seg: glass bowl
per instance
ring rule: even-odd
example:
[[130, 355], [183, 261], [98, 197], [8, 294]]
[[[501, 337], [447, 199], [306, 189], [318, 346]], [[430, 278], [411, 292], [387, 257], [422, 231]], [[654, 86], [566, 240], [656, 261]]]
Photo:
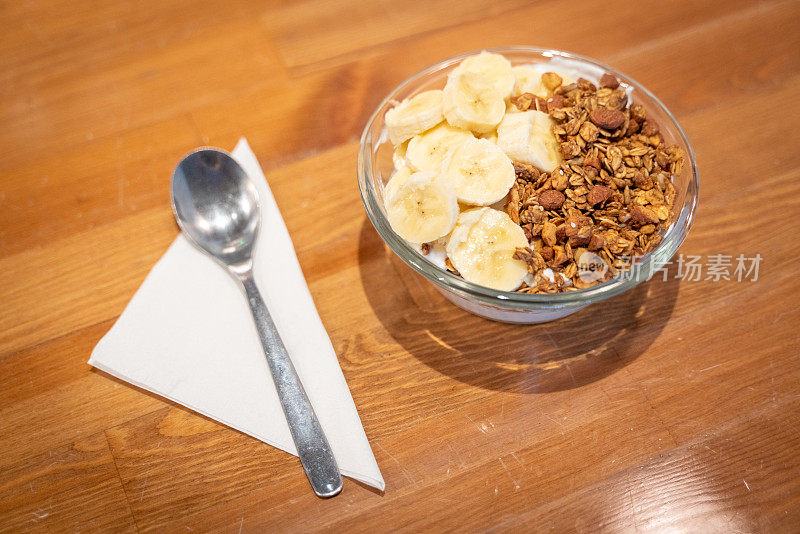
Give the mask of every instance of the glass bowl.
[[582, 71], [595, 74], [595, 79], [605, 71], [615, 75], [630, 92], [631, 100], [646, 107], [648, 117], [657, 120], [666, 144], [679, 146], [684, 150], [686, 159], [681, 175], [673, 178], [676, 191], [675, 210], [677, 217], [663, 235], [662, 241], [654, 250], [638, 259], [631, 269], [593, 287], [561, 293], [545, 294], [528, 294], [494, 290], [468, 281], [436, 266], [393, 231], [387, 219], [382, 198], [383, 187], [393, 172], [393, 145], [388, 141], [384, 121], [385, 113], [397, 102], [423, 91], [443, 88], [448, 74], [464, 58], [480, 52], [474, 51], [451, 57], [426, 68], [404, 81], [383, 100], [369, 119], [362, 134], [358, 159], [358, 182], [363, 203], [370, 221], [386, 244], [403, 262], [432, 283], [453, 303], [470, 312], [489, 319], [513, 323], [538, 323], [557, 319], [576, 312], [588, 305], [619, 294], [648, 279], [671, 259], [685, 238], [692, 224], [698, 200], [698, 174], [694, 152], [685, 134], [674, 117], [652, 93], [625, 74], [594, 60], [562, 51], [529, 47], [504, 47], [487, 50], [504, 55], [513, 66], [546, 62], [552, 58]]

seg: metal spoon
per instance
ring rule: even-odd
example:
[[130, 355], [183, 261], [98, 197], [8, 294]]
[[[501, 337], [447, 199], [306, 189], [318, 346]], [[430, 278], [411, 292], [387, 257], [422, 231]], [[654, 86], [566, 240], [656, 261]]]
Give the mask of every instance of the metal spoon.
[[260, 213], [257, 192], [245, 172], [228, 153], [214, 148], [201, 148], [187, 155], [177, 166], [172, 177], [172, 206], [178, 223], [183, 232], [193, 244], [213, 258], [241, 283], [248, 300], [269, 367], [301, 462], [315, 493], [322, 497], [330, 497], [340, 493], [342, 486], [342, 478], [330, 447], [281, 339], [254, 281], [252, 252], [260, 224]]

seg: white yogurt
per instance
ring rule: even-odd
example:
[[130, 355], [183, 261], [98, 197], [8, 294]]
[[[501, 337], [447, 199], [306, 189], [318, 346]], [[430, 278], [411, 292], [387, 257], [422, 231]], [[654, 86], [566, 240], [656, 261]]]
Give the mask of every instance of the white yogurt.
[[422, 254], [421, 244], [407, 243], [411, 246], [421, 255], [440, 269], [447, 270], [445, 262], [447, 258], [447, 254], [445, 250], [445, 237], [433, 243], [427, 255]]

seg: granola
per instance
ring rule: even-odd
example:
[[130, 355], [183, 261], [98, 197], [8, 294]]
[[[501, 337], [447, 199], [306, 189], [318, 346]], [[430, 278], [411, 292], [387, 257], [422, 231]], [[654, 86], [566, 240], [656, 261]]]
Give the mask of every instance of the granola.
[[[554, 122], [553, 130], [564, 162], [550, 173], [540, 172], [532, 166], [515, 162], [516, 182], [508, 196], [505, 210], [514, 221], [520, 224], [532, 243], [530, 247], [518, 250], [514, 257], [526, 261], [534, 283], [523, 285], [516, 291], [526, 293], [551, 293], [586, 288], [607, 280], [630, 266], [632, 259], [656, 248], [673, 219], [676, 191], [671, 179], [681, 173], [684, 155], [678, 146], [666, 146], [657, 122], [648, 118], [645, 108], [639, 104], [628, 105], [628, 97], [615, 76], [606, 73], [599, 81], [600, 88], [583, 78], [564, 87], [557, 76], [542, 76], [543, 83], [553, 92], [543, 103]], [[587, 280], [580, 268], [581, 258], [588, 252], [596, 254], [608, 267], [599, 277]], [[511, 100], [520, 111], [542, 108], [541, 98], [528, 93]], [[563, 275], [553, 278], [547, 270]]]

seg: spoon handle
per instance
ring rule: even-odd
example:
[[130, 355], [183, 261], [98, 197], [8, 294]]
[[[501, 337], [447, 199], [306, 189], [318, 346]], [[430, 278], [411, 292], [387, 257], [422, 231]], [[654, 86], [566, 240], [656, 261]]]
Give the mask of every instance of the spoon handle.
[[332, 497], [341, 491], [343, 481], [331, 449], [273, 321], [252, 276], [252, 270], [238, 274], [244, 288], [278, 395], [303, 467], [315, 493], [321, 497]]

